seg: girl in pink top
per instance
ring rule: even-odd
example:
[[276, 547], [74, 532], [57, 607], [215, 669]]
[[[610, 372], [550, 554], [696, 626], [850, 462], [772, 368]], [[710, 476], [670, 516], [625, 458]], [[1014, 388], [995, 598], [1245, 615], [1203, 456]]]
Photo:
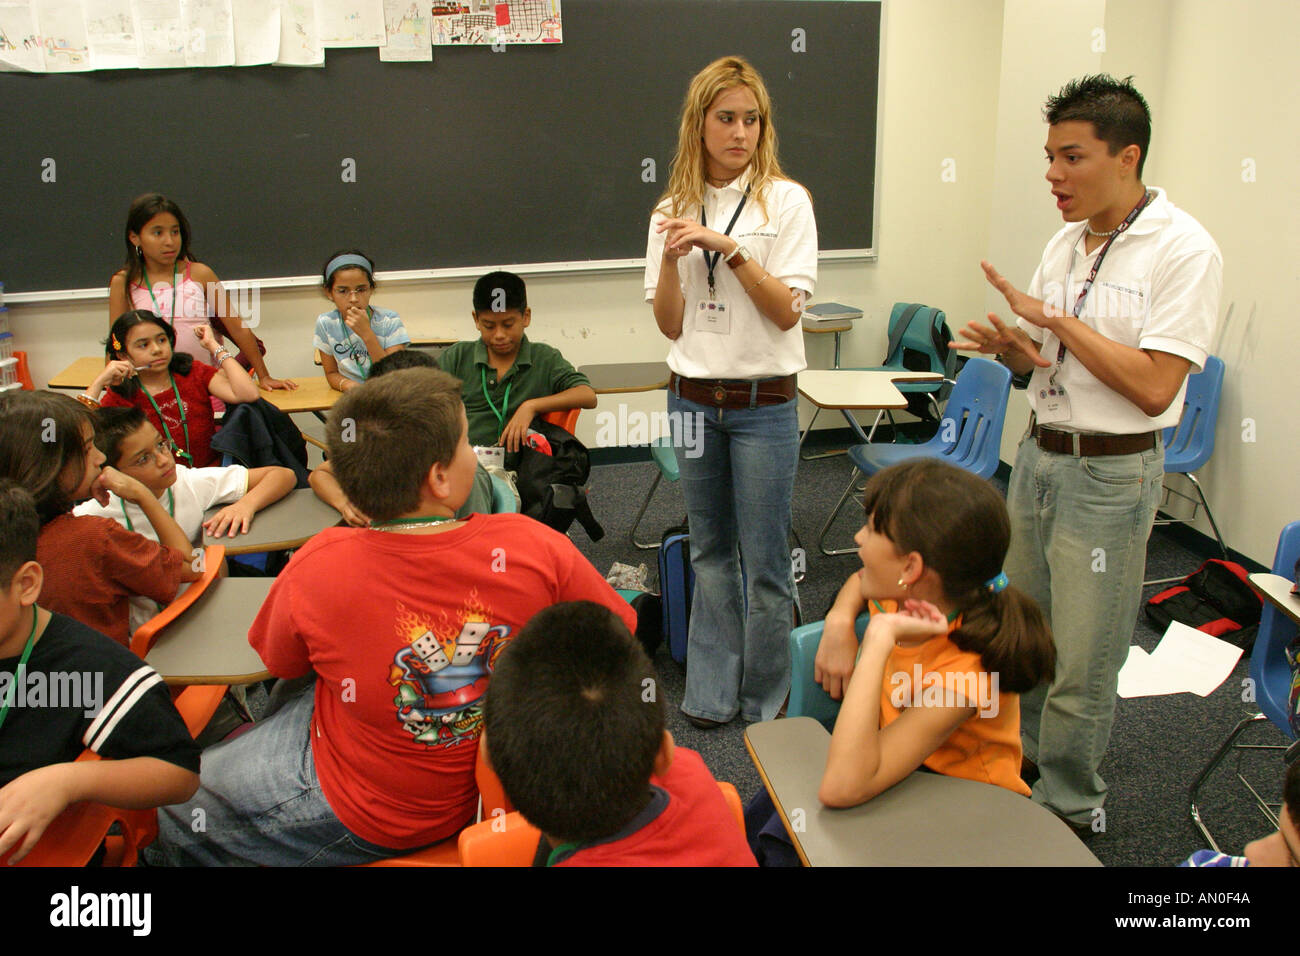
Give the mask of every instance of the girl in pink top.
[[194, 259], [190, 247], [190, 226], [177, 204], [156, 192], [139, 196], [130, 207], [125, 229], [126, 263], [110, 280], [109, 322], [134, 308], [158, 315], [176, 331], [176, 351], [187, 352], [201, 362], [210, 363], [210, 355], [195, 335], [195, 327], [208, 325], [210, 316], [220, 317], [229, 336], [250, 365], [263, 389], [296, 389], [296, 383], [271, 377], [253, 334], [238, 315], [232, 315], [217, 276], [210, 268]]

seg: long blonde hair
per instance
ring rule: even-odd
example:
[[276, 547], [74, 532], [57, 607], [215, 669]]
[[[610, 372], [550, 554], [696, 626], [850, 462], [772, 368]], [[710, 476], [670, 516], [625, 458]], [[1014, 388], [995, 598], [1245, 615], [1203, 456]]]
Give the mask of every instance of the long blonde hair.
[[760, 126], [759, 141], [747, 169], [750, 176], [751, 194], [766, 216], [766, 189], [773, 180], [786, 179], [777, 157], [777, 136], [772, 117], [771, 101], [762, 78], [749, 62], [738, 56], [727, 56], [714, 61], [696, 75], [688, 88], [681, 111], [678, 146], [672, 162], [668, 186], [656, 205], [656, 209], [665, 209], [671, 217], [682, 216], [702, 204], [706, 189], [705, 160], [702, 137], [707, 109], [722, 92], [742, 86], [750, 90], [757, 101]]

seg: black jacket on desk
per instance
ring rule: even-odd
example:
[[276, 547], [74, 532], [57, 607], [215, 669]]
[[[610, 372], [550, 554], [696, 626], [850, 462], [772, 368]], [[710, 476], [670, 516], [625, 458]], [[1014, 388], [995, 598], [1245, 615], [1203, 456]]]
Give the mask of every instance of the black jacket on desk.
[[210, 444], [214, 450], [231, 456], [236, 462], [250, 468], [279, 465], [293, 469], [297, 480], [296, 488], [308, 488], [308, 476], [306, 444], [299, 430], [287, 414], [263, 398], [254, 402], [229, 405], [222, 425]]

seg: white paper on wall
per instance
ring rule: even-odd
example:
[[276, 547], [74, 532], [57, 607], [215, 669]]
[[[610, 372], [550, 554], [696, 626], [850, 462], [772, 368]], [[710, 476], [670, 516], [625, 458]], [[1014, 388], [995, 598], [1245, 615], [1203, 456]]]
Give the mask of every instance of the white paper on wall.
[[81, 72], [93, 69], [91, 62], [85, 27], [85, 19], [81, 0], [36, 0], [36, 23], [41, 35], [44, 50], [45, 68], [48, 72]]
[[381, 61], [394, 62], [432, 61], [432, 52], [430, 29], [430, 21], [427, 4], [414, 2], [414, 0], [384, 0], [384, 14], [387, 43], [379, 50]]
[[137, 29], [139, 66], [145, 69], [168, 68], [181, 68], [187, 65], [186, 55], [187, 39], [185, 25], [180, 0], [133, 0], [133, 8]]
[[362, 47], [381, 47], [386, 41], [382, 0], [316, 0], [317, 23], [322, 47], [327, 48]]
[[302, 66], [324, 66], [324, 51], [320, 42], [314, 0], [281, 0], [280, 11], [280, 24], [281, 28], [279, 52], [275, 62], [279, 65]]
[[272, 0], [232, 0], [234, 28], [235, 66], [263, 65], [275, 62], [279, 54], [281, 35], [281, 15], [279, 3]]
[[11, 72], [45, 72], [44, 52], [36, 22], [32, 0], [0, 0], [0, 70]]
[[130, 0], [84, 0], [85, 26], [92, 65], [95, 70], [137, 68], [139, 64], [137, 32]]
[[208, 67], [231, 66], [235, 65], [235, 54], [232, 0], [182, 0], [183, 17], [187, 36], [186, 49], [187, 65], [191, 67]]

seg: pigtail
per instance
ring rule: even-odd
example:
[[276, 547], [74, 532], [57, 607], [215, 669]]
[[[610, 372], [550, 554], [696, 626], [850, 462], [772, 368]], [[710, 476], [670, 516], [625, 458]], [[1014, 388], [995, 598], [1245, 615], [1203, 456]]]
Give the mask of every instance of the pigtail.
[[962, 625], [950, 635], [953, 643], [962, 650], [979, 654], [986, 671], [998, 674], [1001, 688], [1009, 692], [1023, 693], [1052, 680], [1055, 673], [1056, 651], [1050, 628], [1037, 603], [1015, 587], [1007, 587], [997, 593], [983, 586], [962, 611]]

